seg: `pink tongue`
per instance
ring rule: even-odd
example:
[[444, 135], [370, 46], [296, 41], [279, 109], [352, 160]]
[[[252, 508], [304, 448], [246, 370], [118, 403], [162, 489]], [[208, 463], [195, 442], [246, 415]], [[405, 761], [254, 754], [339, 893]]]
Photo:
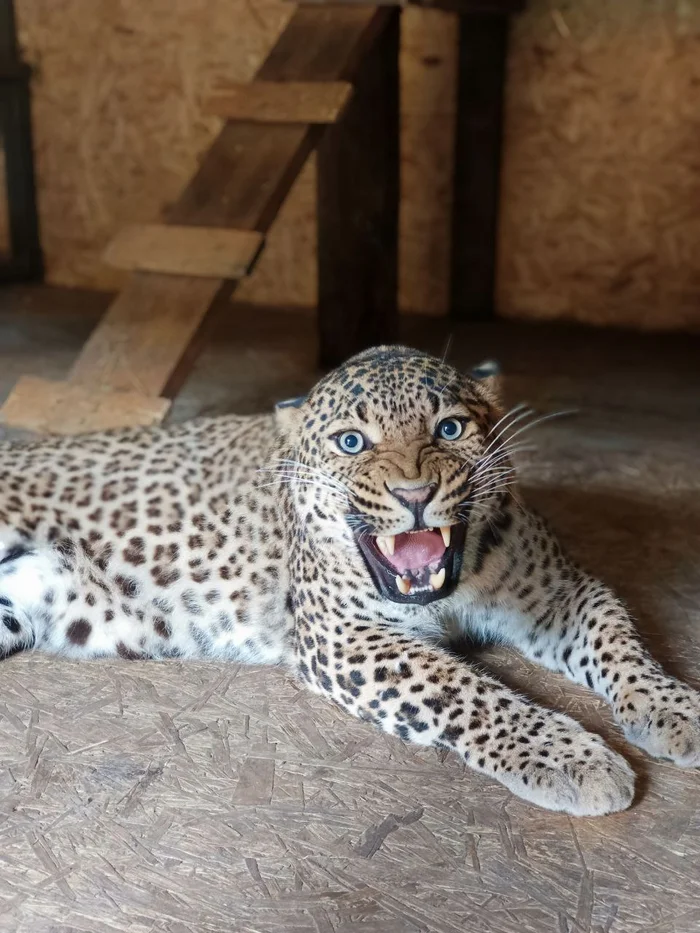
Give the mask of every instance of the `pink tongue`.
[[408, 570], [418, 570], [441, 558], [446, 550], [440, 532], [422, 531], [415, 533], [407, 533], [395, 536], [395, 553], [386, 559], [400, 572]]

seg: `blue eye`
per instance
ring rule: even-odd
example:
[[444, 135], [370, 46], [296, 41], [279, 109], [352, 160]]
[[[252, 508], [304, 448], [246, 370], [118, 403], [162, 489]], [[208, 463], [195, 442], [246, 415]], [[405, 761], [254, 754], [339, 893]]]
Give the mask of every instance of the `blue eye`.
[[359, 453], [368, 446], [367, 442], [363, 434], [357, 431], [347, 431], [340, 434], [336, 437], [336, 442], [340, 450], [344, 453], [353, 455]]
[[451, 441], [457, 439], [463, 434], [465, 425], [463, 420], [455, 417], [445, 419], [438, 424], [436, 435], [438, 438]]

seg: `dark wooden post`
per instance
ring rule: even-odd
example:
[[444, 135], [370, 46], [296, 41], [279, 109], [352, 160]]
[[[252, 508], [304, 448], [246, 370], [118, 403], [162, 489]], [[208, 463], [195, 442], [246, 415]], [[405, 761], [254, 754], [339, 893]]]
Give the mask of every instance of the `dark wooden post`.
[[451, 274], [451, 315], [457, 319], [483, 319], [494, 314], [494, 293], [496, 269], [504, 87], [509, 19], [507, 11], [471, 12], [460, 16], [459, 33], [458, 100], [453, 196]]
[[29, 87], [30, 68], [20, 60], [16, 39], [13, 0], [0, 0], [0, 141], [4, 151], [7, 201], [11, 247], [11, 255], [0, 260], [0, 280], [41, 278], [43, 270], [35, 197]]
[[397, 288], [398, 218], [399, 202], [399, 10], [389, 12], [385, 26], [360, 65], [354, 79], [355, 93], [341, 120], [326, 131], [318, 149], [318, 309], [321, 366], [334, 366], [366, 347], [396, 339], [398, 327]]

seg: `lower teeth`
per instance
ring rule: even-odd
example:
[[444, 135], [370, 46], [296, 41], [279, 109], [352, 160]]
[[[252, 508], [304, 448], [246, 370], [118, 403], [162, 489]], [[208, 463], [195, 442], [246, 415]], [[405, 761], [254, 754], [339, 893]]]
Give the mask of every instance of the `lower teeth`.
[[430, 582], [431, 586], [434, 590], [438, 590], [444, 585], [446, 577], [446, 571], [444, 567], [436, 574], [431, 574], [430, 578]]
[[446, 576], [446, 569], [443, 567], [438, 573], [431, 573], [429, 579], [431, 585], [414, 586], [410, 578], [398, 575], [394, 578], [397, 588], [402, 595], [406, 595], [429, 591], [436, 591], [442, 588], [445, 582]]

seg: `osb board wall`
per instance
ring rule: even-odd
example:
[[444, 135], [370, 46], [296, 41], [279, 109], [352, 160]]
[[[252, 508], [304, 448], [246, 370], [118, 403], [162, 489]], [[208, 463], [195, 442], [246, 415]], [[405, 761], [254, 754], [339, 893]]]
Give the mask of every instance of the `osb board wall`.
[[[498, 300], [501, 312], [510, 316], [559, 317], [644, 326], [700, 326], [700, 4], [695, 0], [571, 0], [531, 0], [527, 12], [515, 23], [509, 71]], [[219, 124], [200, 115], [197, 101], [214, 77], [251, 78], [293, 9], [281, 0], [167, 0], [16, 0], [23, 50], [39, 70], [33, 94], [42, 230], [51, 282], [117, 288], [122, 277], [99, 262], [102, 247], [121, 223], [152, 220], [178, 193]], [[402, 59], [402, 193], [400, 297], [403, 308], [439, 314], [446, 310], [456, 51], [454, 19], [448, 15], [411, 9], [404, 16]], [[268, 248], [254, 275], [238, 295], [263, 303], [313, 305], [315, 295], [314, 167], [311, 163], [301, 176], [270, 235]]]
[[539, 318], [568, 317], [594, 322], [644, 326], [700, 327], [700, 2], [693, 0], [570, 0], [560, 3], [533, 2], [514, 28], [507, 109], [507, 158], [504, 172], [499, 303], [502, 314]]

